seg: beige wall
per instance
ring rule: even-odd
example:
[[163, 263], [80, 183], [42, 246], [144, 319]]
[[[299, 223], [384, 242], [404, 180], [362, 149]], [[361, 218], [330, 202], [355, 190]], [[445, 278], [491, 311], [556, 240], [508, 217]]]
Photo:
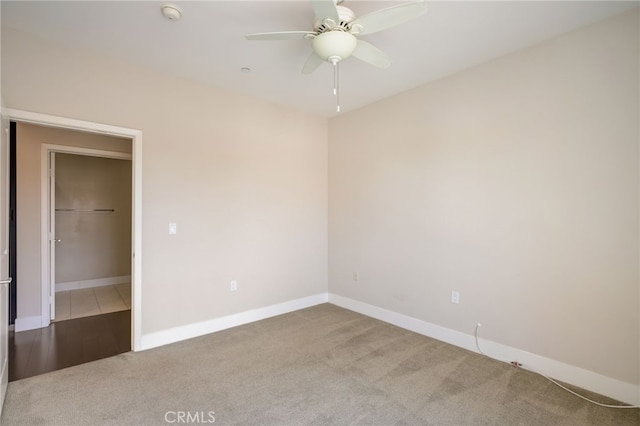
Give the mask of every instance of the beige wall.
[[[2, 85], [5, 102], [12, 108], [137, 129], [143, 131], [142, 186], [142, 334], [150, 333], [326, 292], [327, 284], [327, 119], [304, 114], [200, 84], [54, 45], [5, 28], [2, 35]], [[178, 235], [168, 236], [169, 222], [177, 222]], [[229, 284], [232, 279], [237, 279], [239, 291], [230, 293]]]
[[131, 153], [131, 141], [113, 137], [17, 123], [17, 149], [16, 153], [17, 167], [16, 183], [17, 187], [17, 274], [18, 278], [17, 301], [17, 318], [22, 319], [41, 315], [41, 269], [40, 265], [41, 247], [41, 144], [52, 144], [127, 153]]
[[[334, 119], [329, 122], [329, 254], [329, 291], [471, 335], [478, 321], [484, 338], [605, 375], [629, 383], [640, 384], [639, 251], [639, 123], [638, 10], [485, 64]], [[450, 304], [451, 290], [460, 291], [460, 304]], [[359, 282], [352, 281], [352, 271], [359, 272]]]
[[[55, 236], [60, 241], [56, 246], [55, 280], [57, 285], [63, 283], [127, 276], [131, 274], [131, 187], [131, 161], [126, 160], [80, 155], [57, 153], [55, 157], [55, 189], [56, 193]], [[94, 209], [113, 209], [112, 212], [84, 211]]]

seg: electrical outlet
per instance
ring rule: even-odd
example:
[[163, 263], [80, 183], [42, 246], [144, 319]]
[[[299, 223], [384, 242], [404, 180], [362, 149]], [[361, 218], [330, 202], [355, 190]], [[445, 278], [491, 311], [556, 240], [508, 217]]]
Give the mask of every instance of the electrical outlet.
[[454, 304], [459, 304], [460, 299], [459, 294], [459, 292], [454, 290], [451, 294], [451, 303]]
[[359, 280], [359, 276], [358, 272], [353, 272], [352, 274], [352, 278], [354, 282], [360, 281]]
[[232, 280], [230, 284], [230, 291], [237, 291], [237, 282], [236, 280]]

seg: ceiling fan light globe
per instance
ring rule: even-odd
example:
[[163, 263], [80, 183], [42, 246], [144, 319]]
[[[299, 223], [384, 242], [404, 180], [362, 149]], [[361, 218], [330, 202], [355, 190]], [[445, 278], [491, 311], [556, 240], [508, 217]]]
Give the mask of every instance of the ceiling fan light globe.
[[342, 61], [352, 55], [357, 45], [357, 38], [348, 32], [340, 31], [330, 31], [328, 32], [322, 33], [313, 39], [312, 44], [313, 49], [317, 55], [325, 61], [329, 61], [329, 57], [339, 57]]

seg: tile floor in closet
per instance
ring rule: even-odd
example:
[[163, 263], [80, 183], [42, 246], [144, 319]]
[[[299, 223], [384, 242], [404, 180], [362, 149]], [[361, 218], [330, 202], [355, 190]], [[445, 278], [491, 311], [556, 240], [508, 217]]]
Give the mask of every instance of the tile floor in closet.
[[84, 317], [126, 310], [131, 309], [131, 286], [129, 283], [81, 289], [56, 292], [56, 308], [55, 321], [59, 321]]

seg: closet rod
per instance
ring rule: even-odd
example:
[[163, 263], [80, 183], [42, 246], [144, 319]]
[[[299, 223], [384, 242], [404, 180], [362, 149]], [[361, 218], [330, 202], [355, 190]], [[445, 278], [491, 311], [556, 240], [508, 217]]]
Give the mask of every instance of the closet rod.
[[115, 209], [55, 209], [55, 211], [68, 212], [115, 212]]

